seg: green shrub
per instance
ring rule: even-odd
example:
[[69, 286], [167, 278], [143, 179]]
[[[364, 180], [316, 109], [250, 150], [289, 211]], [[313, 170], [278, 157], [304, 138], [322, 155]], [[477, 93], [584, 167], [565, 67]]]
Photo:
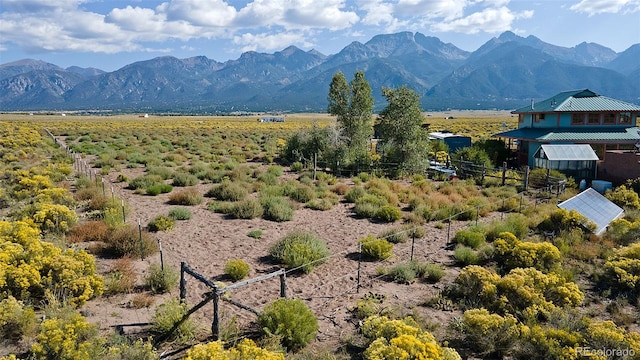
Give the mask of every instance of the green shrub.
[[403, 227], [396, 227], [384, 230], [376, 237], [385, 239], [390, 242], [394, 244], [403, 243], [407, 242], [409, 238], [409, 233], [407, 229]]
[[249, 232], [248, 235], [250, 237], [257, 239], [261, 238], [263, 234], [263, 231], [261, 230], [253, 230]]
[[486, 241], [494, 241], [501, 232], [509, 232], [513, 234], [518, 238], [525, 238], [529, 231], [529, 219], [525, 215], [517, 213], [506, 215], [505, 220], [497, 220], [491, 221], [487, 227], [486, 234]]
[[128, 188], [134, 190], [142, 189], [146, 189], [153, 185], [159, 184], [163, 184], [164, 180], [161, 176], [153, 174], [147, 174], [142, 176], [135, 178], [128, 183]]
[[[157, 307], [154, 315], [151, 321], [152, 324], [151, 331], [158, 336], [162, 336], [167, 335], [177, 322], [181, 320], [188, 311], [188, 306], [180, 302], [180, 299], [170, 299]], [[196, 326], [190, 318], [188, 318], [183, 322], [182, 322], [172, 334], [166, 339], [170, 341], [175, 341], [183, 345], [195, 337]]]
[[172, 185], [161, 183], [163, 184], [154, 184], [146, 188], [145, 193], [148, 195], [152, 196], [156, 196], [163, 193], [170, 193], [173, 189]]
[[249, 273], [250, 269], [248, 264], [244, 260], [238, 259], [234, 259], [226, 261], [224, 269], [224, 273], [228, 276], [234, 281], [239, 281], [246, 277]]
[[267, 173], [268, 173], [277, 177], [279, 177], [283, 175], [284, 171], [282, 167], [278, 165], [270, 165], [267, 169]]
[[402, 213], [400, 209], [395, 206], [389, 205], [384, 205], [377, 210], [374, 216], [374, 219], [386, 222], [394, 222], [398, 220], [402, 217]]
[[34, 336], [38, 327], [38, 323], [35, 312], [31, 307], [25, 307], [23, 303], [12, 296], [8, 296], [8, 297], [0, 301], [0, 338], [6, 340], [19, 341], [26, 337]]
[[394, 282], [402, 284], [409, 284], [413, 282], [416, 277], [416, 273], [411, 264], [403, 263], [394, 266], [389, 270], [387, 274]]
[[362, 187], [360, 186], [356, 186], [354, 187], [345, 194], [345, 200], [350, 203], [355, 203], [358, 199], [367, 194], [366, 190]]
[[380, 260], [385, 260], [393, 255], [393, 244], [388, 241], [384, 239], [379, 239], [374, 236], [370, 234], [366, 237], [359, 240], [359, 242], [361, 245], [361, 250], [362, 254], [371, 259], [379, 261]]
[[378, 315], [389, 312], [384, 309], [382, 305], [386, 297], [384, 295], [376, 294], [370, 292], [366, 294], [361, 298], [357, 300], [355, 306], [352, 311], [358, 319], [365, 319], [371, 316]]
[[175, 220], [171, 217], [166, 215], [157, 216], [149, 222], [148, 227], [149, 231], [153, 232], [164, 231], [168, 231], [172, 230], [175, 224]]
[[315, 198], [317, 199], [313, 199], [306, 203], [305, 207], [315, 210], [326, 211], [331, 209], [338, 203], [337, 199], [329, 198]]
[[258, 322], [261, 329], [268, 335], [275, 335], [281, 338], [282, 344], [290, 351], [298, 351], [315, 339], [318, 329], [318, 322], [312, 311], [299, 299], [283, 299], [277, 300], [266, 306], [264, 310], [258, 317]]
[[248, 193], [246, 184], [225, 180], [219, 184], [213, 186], [205, 195], [209, 197], [213, 197], [219, 200], [226, 201], [238, 201], [242, 200], [247, 197]]
[[426, 264], [425, 267], [425, 272], [423, 276], [427, 281], [434, 283], [440, 281], [440, 280], [445, 274], [444, 270], [442, 266], [437, 264]]
[[238, 219], [253, 219], [262, 216], [264, 211], [262, 206], [258, 200], [254, 199], [247, 199], [233, 204], [228, 214]]
[[147, 273], [144, 279], [145, 286], [150, 289], [154, 293], [164, 293], [169, 291], [178, 284], [179, 274], [175, 268], [167, 264], [164, 265], [164, 272], [162, 269], [161, 265], [156, 263], [152, 263], [147, 270]]
[[478, 231], [470, 230], [463, 229], [463, 230], [458, 231], [455, 235], [453, 240], [459, 244], [460, 244], [476, 249], [485, 243], [485, 237], [483, 233]]
[[197, 205], [202, 203], [203, 199], [202, 195], [195, 189], [190, 188], [181, 191], [172, 193], [169, 197], [169, 203], [175, 205], [181, 205], [190, 206]]
[[298, 173], [302, 171], [304, 167], [302, 163], [298, 161], [291, 163], [290, 169], [293, 173], [294, 172]]
[[285, 265], [287, 269], [299, 268], [306, 273], [311, 272], [315, 266], [324, 262], [330, 253], [325, 244], [316, 234], [304, 231], [294, 231], [281, 239], [271, 246], [269, 251], [271, 256]]
[[168, 216], [175, 220], [187, 220], [191, 219], [192, 215], [191, 211], [187, 208], [180, 207], [176, 207], [169, 210]]
[[188, 173], [182, 172], [178, 172], [173, 175], [172, 185], [177, 187], [181, 187], [192, 186], [196, 185], [200, 182], [197, 176]]
[[302, 203], [306, 203], [310, 201], [316, 197], [314, 189], [310, 186], [303, 184], [297, 184], [289, 191], [287, 191], [287, 195], [292, 199], [298, 202]]
[[289, 202], [285, 197], [277, 196], [270, 196], [262, 199], [261, 201], [264, 211], [263, 216], [265, 219], [279, 222], [288, 221], [293, 219], [294, 210], [292, 206]]
[[363, 218], [373, 218], [376, 214], [379, 208], [379, 207], [373, 204], [365, 202], [361, 203], [358, 203], [354, 208], [354, 212], [359, 216]]
[[480, 261], [480, 257], [473, 249], [463, 245], [458, 244], [454, 250], [454, 258], [457, 263], [464, 265], [469, 265], [478, 264]]
[[171, 169], [166, 167], [160, 167], [154, 166], [147, 168], [147, 169], [146, 173], [150, 175], [157, 175], [161, 177], [162, 179], [166, 180], [172, 177], [173, 173]]

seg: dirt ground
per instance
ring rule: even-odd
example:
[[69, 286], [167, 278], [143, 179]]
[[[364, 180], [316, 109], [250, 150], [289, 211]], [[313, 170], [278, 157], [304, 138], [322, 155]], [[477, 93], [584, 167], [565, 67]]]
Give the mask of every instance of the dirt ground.
[[[444, 327], [453, 316], [461, 316], [456, 312], [435, 310], [421, 305], [429, 298], [438, 295], [446, 283], [454, 279], [459, 270], [455, 266], [447, 266], [445, 278], [435, 284], [418, 281], [408, 285], [391, 282], [379, 275], [379, 267], [389, 268], [397, 263], [410, 261], [413, 241], [395, 245], [393, 257], [383, 262], [361, 262], [359, 289], [357, 245], [359, 239], [370, 234], [378, 235], [384, 229], [400, 225], [374, 222], [354, 216], [351, 204], [341, 202], [330, 210], [320, 211], [303, 208], [296, 209], [293, 220], [285, 222], [275, 222], [262, 219], [242, 220], [227, 218], [223, 215], [206, 210], [206, 201], [200, 205], [190, 207], [192, 219], [178, 222], [171, 231], [152, 233], [161, 244], [164, 263], [179, 271], [181, 261], [211, 281], [224, 280], [224, 263], [231, 259], [243, 259], [251, 266], [250, 279], [273, 272], [280, 267], [268, 260], [268, 249], [276, 241], [292, 231], [302, 229], [314, 232], [325, 241], [331, 252], [331, 257], [308, 274], [288, 273], [286, 279], [287, 297], [302, 299], [318, 317], [320, 328], [314, 347], [333, 349], [356, 329], [357, 322], [350, 311], [361, 297], [370, 292], [386, 296], [385, 306], [407, 314], [415, 313], [433, 325], [437, 335], [439, 325]], [[112, 332], [116, 327], [131, 335], [144, 335], [156, 307], [169, 297], [178, 297], [178, 286], [169, 293], [155, 297], [153, 306], [136, 310], [130, 303], [136, 293], [104, 297], [90, 301], [82, 310], [91, 322], [99, 325], [101, 332]], [[105, 179], [106, 194], [110, 195], [112, 185], [115, 197], [124, 198], [131, 209], [126, 223], [145, 225], [157, 215], [167, 214], [173, 205], [168, 204], [168, 193], [153, 197], [134, 193], [115, 180], [120, 173], [131, 179], [142, 174], [143, 169], [124, 169], [120, 172], [112, 171]], [[452, 250], [448, 249], [448, 226], [437, 228], [435, 222], [425, 225], [426, 237], [414, 240], [413, 259], [447, 265], [452, 265]], [[280, 296], [280, 278], [276, 277], [231, 291], [228, 297], [258, 311]], [[232, 322], [245, 326], [256, 319], [256, 315], [222, 300], [221, 305], [221, 332]], [[209, 289], [199, 281], [187, 275], [187, 303], [192, 306], [198, 303]], [[202, 335], [210, 335], [213, 307], [209, 304], [192, 315], [202, 327]], [[150, 264], [160, 262], [160, 254], [141, 260], [135, 260], [135, 266], [139, 271], [138, 284], [142, 285], [146, 270]], [[115, 260], [97, 258], [99, 272], [105, 273]], [[452, 222], [450, 230], [450, 238], [460, 228], [468, 226], [469, 222]], [[248, 233], [253, 230], [262, 230], [263, 236], [259, 239], [249, 238]], [[211, 188], [212, 184], [201, 184], [194, 187], [202, 194]]]

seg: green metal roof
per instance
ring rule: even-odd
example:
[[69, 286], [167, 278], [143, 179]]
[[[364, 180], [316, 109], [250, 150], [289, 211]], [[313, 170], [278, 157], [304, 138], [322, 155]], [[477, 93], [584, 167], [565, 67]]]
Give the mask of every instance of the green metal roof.
[[552, 97], [515, 110], [511, 113], [517, 114], [524, 113], [571, 112], [608, 111], [640, 111], [640, 106], [633, 104], [599, 95], [588, 89], [578, 90], [562, 92]]
[[495, 134], [494, 137], [512, 138], [516, 139], [535, 140], [539, 142], [602, 142], [635, 143], [640, 141], [640, 128], [636, 127], [626, 128], [618, 128], [610, 127], [604, 128], [600, 127], [596, 128], [558, 128], [554, 129], [542, 128], [522, 128]]

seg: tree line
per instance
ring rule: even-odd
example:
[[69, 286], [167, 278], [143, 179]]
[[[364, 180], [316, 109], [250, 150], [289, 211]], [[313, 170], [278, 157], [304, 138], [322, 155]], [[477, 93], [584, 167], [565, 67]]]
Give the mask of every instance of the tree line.
[[[430, 141], [427, 126], [425, 126], [418, 93], [405, 86], [394, 88], [381, 88], [388, 105], [374, 117], [373, 111], [374, 101], [371, 88], [366, 79], [363, 71], [356, 71], [352, 80], [349, 83], [342, 72], [334, 73], [329, 87], [327, 112], [336, 117], [337, 122], [336, 126], [321, 128], [317, 126], [297, 133], [288, 140], [284, 153], [284, 159], [290, 163], [296, 162], [309, 163], [316, 161], [334, 171], [357, 171], [370, 169], [374, 166], [396, 176], [422, 173], [428, 168], [431, 158], [437, 158], [436, 154], [448, 151], [446, 144], [440, 141]], [[501, 164], [509, 155], [501, 141], [495, 140], [483, 140], [469, 148], [462, 149], [452, 156], [457, 160], [462, 159], [490, 167], [496, 163]]]

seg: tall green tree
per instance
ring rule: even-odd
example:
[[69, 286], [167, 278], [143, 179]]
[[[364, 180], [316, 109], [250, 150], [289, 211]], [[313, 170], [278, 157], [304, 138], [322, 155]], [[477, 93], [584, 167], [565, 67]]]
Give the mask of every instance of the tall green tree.
[[400, 163], [400, 170], [406, 173], [418, 173], [424, 171], [428, 165], [429, 144], [427, 131], [422, 126], [424, 121], [418, 95], [406, 86], [402, 86], [397, 89], [383, 88], [382, 93], [387, 100], [388, 104], [380, 113], [378, 119], [382, 147], [386, 149], [384, 156], [386, 161]]
[[341, 72], [334, 74], [330, 87], [328, 98], [329, 102], [328, 109], [329, 113], [337, 117], [338, 125], [346, 143], [347, 149], [347, 162], [351, 164], [356, 163], [366, 163], [369, 159], [369, 151], [368, 144], [373, 135], [373, 98], [371, 88], [369, 84], [366, 80], [362, 71], [358, 71], [354, 74], [354, 78], [349, 85]]

